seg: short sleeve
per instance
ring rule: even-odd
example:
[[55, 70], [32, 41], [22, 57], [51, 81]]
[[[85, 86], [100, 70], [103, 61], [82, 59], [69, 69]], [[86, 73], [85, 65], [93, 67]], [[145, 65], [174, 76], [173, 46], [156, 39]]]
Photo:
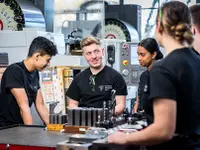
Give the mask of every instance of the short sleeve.
[[5, 74], [3, 75], [5, 79], [5, 87], [10, 89], [11, 88], [24, 88], [24, 81], [23, 70], [19, 67], [15, 65], [8, 67], [6, 71], [4, 72]]
[[38, 71], [37, 72], [38, 84], [38, 89], [42, 88], [40, 86], [40, 75]]
[[174, 100], [176, 100], [177, 96], [176, 95], [176, 88], [175, 84], [176, 82], [175, 78], [168, 69], [161, 67], [163, 66], [156, 65], [154, 66], [153, 66], [150, 72], [150, 99], [161, 98], [166, 98]]
[[81, 97], [81, 92], [79, 87], [76, 82], [76, 78], [74, 78], [74, 79], [70, 85], [66, 93], [67, 96], [72, 99], [78, 101], [80, 101]]
[[117, 74], [114, 79], [114, 88], [116, 91], [116, 95], [127, 95], [127, 86], [125, 81], [123, 77], [118, 73]]

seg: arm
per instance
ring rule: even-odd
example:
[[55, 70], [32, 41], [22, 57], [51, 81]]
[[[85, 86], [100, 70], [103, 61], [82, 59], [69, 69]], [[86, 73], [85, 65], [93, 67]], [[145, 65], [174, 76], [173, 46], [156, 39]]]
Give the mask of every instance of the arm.
[[78, 107], [78, 101], [70, 98], [68, 96], [67, 99], [68, 103], [67, 108], [73, 108], [71, 109], [76, 108]]
[[15, 98], [20, 109], [21, 116], [23, 120], [24, 124], [29, 125], [31, 125], [33, 123], [32, 118], [31, 112], [30, 109], [28, 102], [28, 98], [26, 93], [25, 90], [26, 89], [20, 88], [11, 88], [11, 92]]
[[121, 96], [117, 95], [116, 98], [115, 114], [118, 115], [122, 113], [123, 113], [124, 110], [126, 105], [126, 96]]
[[37, 94], [36, 100], [35, 103], [36, 109], [40, 117], [46, 125], [49, 124], [49, 113], [47, 107], [45, 105], [43, 97], [40, 89], [38, 89]]
[[138, 109], [139, 105], [139, 99], [137, 95], [136, 99], [135, 104], [133, 108], [133, 112], [136, 113]]
[[[172, 139], [173, 136], [175, 131], [176, 123], [176, 103], [174, 100], [168, 99], [156, 99], [158, 100], [154, 100], [153, 107], [154, 105], [154, 123], [142, 130], [137, 132], [134, 132], [128, 135], [126, 134], [117, 132], [108, 137], [109, 144], [110, 143], [128, 144], [145, 145], [152, 145], [159, 144], [168, 140]], [[121, 138], [119, 140], [117, 139], [120, 135]]]
[[114, 82], [113, 87], [116, 91], [115, 95], [116, 95], [116, 101], [115, 114], [117, 115], [121, 115], [119, 114], [123, 113], [124, 110], [126, 106], [126, 99], [127, 91], [127, 87], [126, 83], [124, 79], [120, 73], [116, 72], [116, 74], [114, 78]]
[[79, 103], [79, 101], [81, 97], [80, 93], [81, 93], [80, 89], [76, 82], [76, 78], [74, 78], [74, 79], [70, 85], [69, 88], [66, 93], [67, 99], [67, 108], [77, 108]]
[[156, 101], [155, 99], [153, 104], [154, 110], [154, 123], [145, 129], [141, 131], [130, 134], [129, 138], [127, 135], [127, 143], [131, 143], [132, 142], [139, 145], [150, 145], [159, 144], [168, 140], [172, 139], [173, 136], [175, 131], [176, 123], [176, 101], [169, 99], [157, 99]]
[[[176, 100], [177, 96], [176, 95], [176, 87], [174, 83], [175, 77], [169, 70], [158, 65], [156, 65], [151, 69], [150, 74], [150, 100], [153, 100], [154, 122], [150, 126], [140, 132], [137, 132], [136, 135], [133, 134], [130, 138], [131, 139], [137, 144], [143, 144], [147, 145], [158, 144], [171, 139], [172, 138], [175, 131], [176, 123], [176, 104], [177, 106]], [[134, 136], [137, 136], [138, 141], [135, 139], [136, 137]], [[127, 142], [130, 143], [129, 139]]]
[[[176, 105], [177, 105], [176, 100], [176, 87], [173, 81], [175, 80], [175, 76], [172, 75], [170, 71], [165, 68], [158, 66], [153, 66], [153, 67], [150, 72], [150, 98], [153, 102], [154, 120], [153, 124], [150, 125], [146, 128], [140, 131], [132, 133], [129, 135], [125, 135], [122, 133], [116, 133], [117, 135], [112, 135], [109, 139], [111, 143], [119, 143], [124, 144], [129, 143], [143, 145], [149, 145], [158, 144], [171, 139], [172, 138], [175, 131], [176, 125], [176, 110], [177, 112]], [[123, 137], [119, 139], [125, 139], [121, 142], [116, 140], [118, 136]]]

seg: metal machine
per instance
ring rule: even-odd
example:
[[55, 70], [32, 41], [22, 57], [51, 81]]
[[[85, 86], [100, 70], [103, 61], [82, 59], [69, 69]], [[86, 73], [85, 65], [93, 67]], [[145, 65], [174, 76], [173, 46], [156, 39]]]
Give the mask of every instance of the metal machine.
[[63, 54], [65, 51], [64, 37], [63, 34], [59, 34], [42, 31], [37, 29], [25, 28], [21, 31], [17, 31], [5, 30], [1, 31], [0, 38], [0, 52], [7, 52], [8, 54], [9, 60], [9, 64], [20, 61], [26, 58], [28, 54], [29, 47], [33, 39], [38, 36], [43, 36], [49, 39], [55, 43], [57, 47], [58, 51], [59, 54]]
[[[109, 124], [114, 123], [118, 123], [113, 126], [109, 126], [108, 128], [104, 128], [103, 126], [99, 127], [98, 126], [94, 127], [89, 127], [84, 133], [80, 134], [74, 134], [70, 136], [69, 135], [69, 139], [64, 141], [57, 144], [57, 150], [63, 150], [69, 148], [88, 150], [92, 149], [93, 150], [98, 150], [105, 149], [110, 150], [114, 149], [127, 150], [127, 149], [140, 150], [140, 146], [129, 145], [121, 146], [116, 145], [108, 144], [107, 140], [107, 136], [112, 133], [118, 131], [126, 133], [136, 132], [145, 128], [147, 124], [146, 123], [144, 116], [142, 113], [137, 113], [129, 117], [120, 117], [123, 118], [123, 119], [119, 119], [118, 121], [113, 119], [111, 123], [107, 118], [105, 121], [104, 125], [105, 125], [109, 122]], [[93, 114], [95, 111], [94, 110], [90, 115], [92, 114], [91, 121], [95, 115]], [[79, 109], [77, 109], [73, 111], [77, 111]], [[81, 114], [84, 112], [78, 112]], [[82, 128], [78, 128], [82, 130], [84, 129]], [[77, 118], [75, 118], [76, 122]], [[124, 121], [120, 121], [123, 120], [124, 119]]]
[[1, 1], [0, 2], [0, 30], [10, 30], [19, 31], [23, 30], [24, 27], [31, 28], [36, 28], [40, 29], [45, 30], [45, 21], [42, 13], [38, 8], [33, 5], [33, 3], [27, 0], [5, 0]]
[[103, 44], [105, 49], [105, 64], [115, 69], [120, 72], [123, 76], [128, 86], [137, 86], [139, 77], [140, 75], [140, 71], [141, 71], [145, 70], [141, 67], [139, 67], [139, 65], [137, 53], [137, 49], [138, 41], [136, 42], [127, 42], [119, 40], [103, 40]]
[[138, 82], [139, 82], [139, 78], [141, 74], [145, 69], [145, 68], [140, 67], [139, 64], [137, 54], [137, 45], [139, 41], [131, 42], [126, 42], [121, 40], [117, 40], [111, 39], [113, 40], [103, 40], [103, 44], [105, 49], [105, 64], [111, 67], [112, 67], [118, 71], [122, 74], [128, 87], [128, 92], [126, 104], [130, 112], [134, 99], [136, 98]]
[[[127, 133], [134, 132], [142, 129], [147, 126], [144, 115], [143, 113], [134, 113], [136, 114], [128, 113], [124, 113], [124, 114], [120, 116], [116, 116], [114, 113], [114, 109], [116, 105], [115, 92], [115, 90], [112, 90], [111, 96], [111, 100], [103, 103], [103, 108], [84, 108], [68, 109], [68, 124], [64, 124], [64, 132], [69, 133], [74, 133], [73, 135], [69, 136], [69, 139], [65, 141], [61, 142], [57, 144], [57, 150], [61, 150], [72, 147], [78, 149], [83, 149], [88, 150], [92, 148], [92, 149], [97, 150], [102, 148], [102, 143], [104, 148], [109, 149], [109, 144], [107, 144], [107, 136], [112, 133], [118, 131]], [[139, 150], [141, 146], [134, 146], [134, 150]]]
[[[101, 40], [106, 39], [111, 39], [124, 40], [127, 42], [132, 42], [139, 41], [140, 35], [141, 18], [141, 14], [140, 10], [141, 6], [137, 5], [125, 5], [121, 2], [120, 5], [112, 5], [102, 0], [96, 0], [92, 1], [87, 1], [80, 5], [80, 8], [77, 10], [64, 10], [65, 15], [75, 15], [76, 19], [75, 21], [69, 20], [64, 20], [61, 27], [61, 30], [65, 37], [66, 47], [66, 54], [81, 55], [80, 42], [84, 37], [90, 36], [94, 36], [100, 38]], [[130, 17], [129, 13], [136, 14]], [[120, 9], [121, 11], [117, 11]]]
[[66, 55], [72, 54], [76, 55], [77, 54], [78, 56], [78, 53], [82, 53], [80, 46], [80, 42], [85, 36], [89, 36], [92, 35], [92, 30], [90, 29], [94, 29], [100, 22], [101, 21], [95, 21], [89, 20], [87, 21], [84, 20], [80, 21], [68, 21], [68, 27], [64, 27], [62, 28], [62, 32], [65, 36], [66, 48]]

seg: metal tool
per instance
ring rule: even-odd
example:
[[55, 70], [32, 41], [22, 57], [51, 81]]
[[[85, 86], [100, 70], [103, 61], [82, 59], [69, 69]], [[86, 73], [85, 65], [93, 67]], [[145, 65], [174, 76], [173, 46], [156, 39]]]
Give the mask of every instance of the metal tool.
[[75, 124], [73, 125], [77, 126], [80, 126], [81, 124], [81, 108], [78, 108], [74, 110], [74, 114], [73, 119], [75, 120]]
[[87, 120], [88, 126], [92, 126], [93, 125], [92, 122], [93, 119], [92, 114], [92, 108], [88, 108], [87, 111]]
[[95, 126], [95, 124], [98, 120], [98, 112], [97, 108], [93, 108], [95, 109], [92, 109], [92, 115], [93, 117], [92, 126]]
[[81, 126], [87, 126], [88, 122], [87, 124], [87, 108], [82, 108], [81, 113]]
[[115, 112], [116, 100], [116, 90], [114, 89], [112, 89], [111, 94], [111, 115], [114, 116], [115, 116]]
[[93, 135], [98, 136], [100, 137], [98, 138], [103, 138], [108, 136], [108, 133], [106, 129], [105, 128], [101, 128], [91, 127], [86, 130], [86, 135], [91, 136], [95, 136]]
[[69, 109], [68, 107], [67, 111], [68, 119], [68, 125], [72, 126], [73, 124], [74, 126], [74, 109]]

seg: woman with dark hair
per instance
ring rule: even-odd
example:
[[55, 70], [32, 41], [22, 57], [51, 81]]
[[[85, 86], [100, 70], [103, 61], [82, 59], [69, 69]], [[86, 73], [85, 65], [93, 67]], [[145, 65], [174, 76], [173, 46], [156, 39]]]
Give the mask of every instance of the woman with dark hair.
[[183, 3], [179, 1], [169, 1], [160, 8], [157, 16], [156, 29], [156, 39], [161, 46], [163, 46], [168, 56], [154, 64], [150, 71], [150, 96], [148, 102], [149, 104], [144, 109], [146, 113], [152, 116], [153, 122], [149, 124], [149, 126], [142, 130], [128, 134], [118, 132], [111, 134], [108, 138], [109, 143], [125, 144], [146, 145], [148, 150], [200, 150], [200, 71], [200, 59], [190, 47], [193, 42], [193, 36], [191, 30], [191, 16], [189, 8]]
[[141, 111], [144, 109], [143, 106], [144, 105], [146, 100], [148, 100], [149, 94], [149, 72], [153, 64], [158, 60], [163, 58], [163, 55], [159, 49], [159, 47], [155, 39], [153, 38], [145, 38], [147, 39], [143, 39], [138, 45], [137, 54], [138, 52], [138, 60], [140, 64], [140, 66], [145, 67], [148, 69], [141, 74], [138, 89], [138, 95], [136, 99], [136, 102], [133, 109], [134, 112]]

